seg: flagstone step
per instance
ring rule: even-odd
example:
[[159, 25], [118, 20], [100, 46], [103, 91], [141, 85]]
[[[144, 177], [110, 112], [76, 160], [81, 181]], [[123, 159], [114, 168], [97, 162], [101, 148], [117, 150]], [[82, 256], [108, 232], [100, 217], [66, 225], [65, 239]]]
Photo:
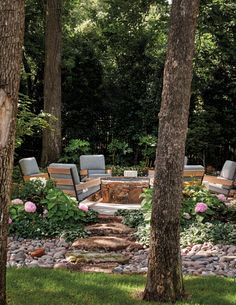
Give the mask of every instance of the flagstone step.
[[81, 238], [77, 240], [72, 244], [72, 248], [79, 249], [90, 250], [88, 251], [95, 250], [115, 251], [127, 249], [128, 250], [141, 249], [144, 247], [143, 246], [135, 242], [131, 241], [126, 238], [122, 238], [114, 236], [93, 236], [85, 239]]
[[118, 253], [112, 252], [91, 252], [76, 250], [71, 250], [73, 251], [68, 251], [65, 256], [66, 256], [66, 260], [71, 263], [78, 264], [91, 263], [95, 264], [108, 263], [114, 263], [125, 264], [129, 262], [129, 256]]
[[116, 237], [119, 236], [126, 236], [131, 235], [134, 233], [134, 229], [130, 228], [127, 226], [121, 223], [117, 222], [110, 222], [106, 223], [99, 223], [88, 226], [85, 227], [86, 231], [90, 232], [90, 234], [97, 236], [108, 236], [115, 235]]

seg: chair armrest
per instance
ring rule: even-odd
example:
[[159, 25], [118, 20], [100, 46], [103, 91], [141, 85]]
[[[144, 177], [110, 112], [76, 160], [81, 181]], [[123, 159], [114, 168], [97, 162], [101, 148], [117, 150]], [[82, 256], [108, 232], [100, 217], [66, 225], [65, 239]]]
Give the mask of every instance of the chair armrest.
[[221, 184], [227, 186], [232, 186], [233, 184], [233, 180], [230, 180], [214, 176], [206, 175], [204, 175], [203, 180], [203, 182], [207, 182], [217, 184]]
[[24, 175], [23, 178], [24, 181], [30, 181], [30, 179], [44, 178], [48, 180], [49, 178], [49, 177], [48, 173], [39, 173], [41, 174], [29, 175]]
[[112, 168], [108, 168], [110, 169], [106, 169], [106, 173], [112, 175]]
[[96, 179], [87, 180], [86, 182], [82, 182], [76, 185], [76, 190], [79, 191], [83, 190], [83, 189], [92, 187], [97, 186], [101, 184], [101, 180], [100, 178], [96, 178]]
[[80, 170], [80, 176], [88, 176], [88, 170], [87, 169], [84, 169]]

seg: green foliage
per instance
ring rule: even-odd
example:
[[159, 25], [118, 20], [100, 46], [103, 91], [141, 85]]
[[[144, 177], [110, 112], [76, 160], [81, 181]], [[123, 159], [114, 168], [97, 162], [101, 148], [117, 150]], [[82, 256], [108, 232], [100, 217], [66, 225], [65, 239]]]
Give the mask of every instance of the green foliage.
[[143, 162], [145, 167], [152, 167], [154, 163], [155, 159], [155, 155], [157, 142], [157, 138], [151, 135], [144, 135], [139, 138], [139, 143], [138, 143], [141, 148], [142, 158]]
[[58, 222], [78, 222], [83, 221], [84, 216], [84, 212], [79, 209], [78, 210], [78, 205], [77, 201], [64, 193], [60, 190], [55, 188], [48, 190], [46, 197], [40, 202], [47, 210], [47, 218], [49, 219], [53, 219], [53, 221]]
[[[166, 1], [140, 0], [124, 1], [84, 0], [76, 1], [68, 0], [64, 3], [63, 14], [64, 45], [62, 77], [63, 105], [62, 113], [63, 137], [68, 141], [73, 138], [86, 139], [91, 145], [91, 151], [104, 154], [108, 158], [107, 148], [112, 138], [128, 143], [133, 152], [128, 154], [118, 153], [119, 158], [116, 163], [129, 165], [136, 164], [152, 165], [153, 161], [152, 147], [140, 145], [140, 138], [157, 135], [158, 122], [157, 117], [160, 107], [163, 69], [166, 50], [170, 7]], [[235, 0], [203, 0], [201, 2], [196, 39], [196, 49], [194, 66], [193, 91], [191, 101], [186, 153], [194, 164], [214, 165], [219, 170], [226, 159], [236, 159], [236, 138], [233, 126], [236, 116], [235, 91], [235, 55], [236, 51], [235, 36]], [[35, 114], [41, 113], [43, 97], [44, 30], [44, 1], [26, 0], [25, 39], [21, 85], [20, 91], [34, 101], [30, 109]], [[33, 138], [26, 137], [19, 153], [23, 154], [33, 149], [39, 156], [41, 135], [37, 130]]]
[[[226, 205], [221, 201], [214, 195], [209, 192], [204, 186], [200, 185], [191, 185], [185, 187], [183, 191], [182, 212], [182, 221], [190, 219], [192, 220], [195, 219], [200, 222], [201, 221], [208, 221], [216, 219], [221, 219], [223, 214], [226, 209]], [[195, 205], [200, 202], [207, 205], [207, 210], [203, 213], [195, 213]]]
[[64, 149], [65, 155], [59, 160], [61, 161], [78, 163], [79, 161], [79, 157], [81, 154], [85, 154], [89, 153], [90, 149], [90, 144], [88, 141], [79, 139], [71, 139], [69, 142], [68, 146]]
[[[208, 192], [204, 187], [198, 184], [193, 184], [185, 187], [183, 191], [183, 197], [181, 213], [181, 245], [185, 246], [186, 245], [196, 243], [202, 243], [207, 241], [211, 241], [215, 243], [236, 244], [236, 205], [234, 200], [226, 205], [225, 203], [219, 200], [217, 196]], [[139, 213], [143, 216], [144, 222], [137, 222], [137, 230], [136, 235], [140, 242], [147, 246], [149, 245], [150, 235], [150, 225], [152, 205], [153, 188], [147, 189], [141, 194], [143, 198], [140, 211], [136, 216], [138, 219]], [[204, 213], [195, 213], [195, 207], [198, 202], [202, 202], [206, 204], [208, 208]], [[131, 215], [127, 212], [123, 214], [127, 221], [127, 225], [129, 225], [129, 217], [135, 220], [135, 215]]]
[[28, 96], [21, 94], [20, 93], [20, 97], [18, 107], [17, 123], [16, 128], [16, 148], [19, 148], [23, 143], [26, 136], [28, 136], [32, 137], [35, 133], [39, 133], [42, 129], [49, 128], [48, 120], [49, 116], [51, 118], [53, 117], [49, 114], [42, 112], [38, 114], [34, 114], [31, 109], [32, 104], [33, 102]]
[[112, 171], [112, 175], [115, 176], [123, 176], [125, 170], [136, 170], [138, 172], [138, 176], [145, 177], [143, 176], [147, 176], [148, 172], [148, 168], [138, 165], [134, 166], [124, 166], [114, 165], [116, 166], [111, 166]]
[[121, 141], [117, 139], [113, 139], [109, 144], [107, 148], [109, 153], [110, 153], [112, 161], [112, 164], [115, 165], [119, 163], [119, 162], [122, 158], [124, 156], [131, 153], [133, 151], [132, 148], [129, 147], [129, 144], [123, 141]]
[[136, 228], [141, 225], [143, 224], [144, 220], [143, 214], [141, 210], [133, 210], [121, 209], [116, 212], [115, 211], [115, 216], [123, 216], [123, 218], [122, 223], [132, 228]]
[[143, 215], [144, 219], [144, 220], [143, 224], [139, 226], [137, 231], [136, 234], [137, 237], [141, 243], [147, 246], [149, 245], [150, 235], [150, 225], [152, 209], [153, 187], [148, 189], [145, 189], [141, 196], [143, 199], [141, 203], [141, 211]]
[[88, 154], [90, 151], [90, 144], [88, 141], [79, 139], [71, 139], [67, 147], [66, 146], [64, 150], [64, 154], [60, 160], [58, 161], [69, 163], [69, 162], [78, 164], [80, 155], [84, 154]]
[[[73, 237], [77, 236], [84, 237], [86, 233], [83, 228], [85, 223], [95, 222], [97, 219], [97, 212], [91, 210], [85, 212], [79, 208], [77, 201], [73, 198], [65, 194], [60, 190], [54, 187], [52, 181], [45, 181], [41, 179], [37, 179], [35, 180], [26, 182], [18, 187], [13, 194], [14, 199], [9, 208], [9, 214], [12, 221], [9, 227], [11, 234], [25, 238], [39, 238], [57, 236], [62, 235], [71, 240]], [[25, 212], [25, 201], [29, 201], [36, 205], [36, 212]]]
[[12, 199], [20, 198], [21, 200], [26, 201], [31, 201], [37, 204], [40, 204], [42, 200], [46, 197], [47, 193], [52, 189], [55, 189], [54, 185], [52, 181], [53, 180], [48, 180], [41, 178], [36, 178], [31, 180], [18, 184], [17, 183], [13, 189], [12, 195]]
[[207, 242], [211, 242], [217, 244], [229, 244], [236, 245], [236, 225], [235, 223], [209, 222], [204, 223], [200, 222], [195, 222], [187, 226], [182, 228], [181, 237], [181, 241], [180, 239], [181, 246], [185, 246], [189, 245], [202, 243]]

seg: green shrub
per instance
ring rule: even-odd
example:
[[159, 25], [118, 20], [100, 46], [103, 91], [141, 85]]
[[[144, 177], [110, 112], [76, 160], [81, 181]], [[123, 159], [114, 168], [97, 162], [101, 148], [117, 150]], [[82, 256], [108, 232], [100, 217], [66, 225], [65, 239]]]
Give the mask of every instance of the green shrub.
[[123, 216], [123, 218], [122, 223], [132, 228], [136, 228], [144, 223], [144, 219], [143, 212], [140, 210], [133, 210], [121, 209], [116, 212], [115, 211], [115, 216]]
[[[223, 201], [225, 200], [224, 196], [220, 195], [217, 196], [208, 192], [203, 186], [197, 185], [192, 185], [184, 188], [183, 193], [183, 199], [181, 213], [181, 245], [183, 246], [195, 243], [202, 243], [207, 241], [211, 241], [215, 243], [236, 244], [236, 202], [229, 203], [226, 205]], [[143, 199], [141, 205], [141, 212], [144, 218], [144, 223], [140, 222], [138, 225], [136, 235], [140, 242], [148, 246], [150, 237], [150, 225], [152, 202], [153, 189], [146, 189], [142, 195]], [[198, 203], [203, 203], [207, 206], [205, 212], [199, 213], [195, 212], [195, 208]], [[125, 217], [130, 218], [127, 214]]]
[[211, 242], [217, 244], [217, 243], [224, 244], [236, 244], [236, 224], [231, 223], [213, 222], [212, 223], [208, 222], [203, 223], [201, 222], [193, 222], [189, 226], [182, 228], [182, 232], [180, 234], [181, 238], [180, 240], [181, 246], [185, 246], [195, 244], [207, 242]]
[[71, 163], [79, 164], [79, 156], [83, 154], [88, 154], [90, 151], [90, 144], [88, 141], [79, 139], [71, 139], [69, 142], [68, 146], [65, 147], [63, 156], [59, 159], [60, 162]]
[[85, 223], [89, 223], [97, 221], [97, 212], [92, 210], [84, 211], [74, 198], [67, 195], [60, 190], [54, 187], [54, 186], [51, 180], [45, 181], [42, 179], [31, 180], [21, 185], [15, 190], [13, 199], [9, 209], [11, 223], [9, 227], [10, 233], [25, 238], [48, 237], [64, 234], [71, 239], [74, 235], [82, 237], [86, 234], [83, 228]]
[[[195, 220], [200, 221], [212, 221], [216, 220], [221, 219], [223, 214], [226, 209], [226, 206], [222, 200], [219, 200], [217, 196], [210, 193], [204, 186], [200, 185], [193, 185], [189, 186], [186, 186], [183, 191], [182, 212], [182, 220], [187, 219]], [[196, 212], [195, 207], [200, 203], [206, 204], [206, 211], [202, 212]]]
[[138, 172], [138, 176], [142, 177], [147, 176], [148, 172], [148, 168], [144, 166], [138, 166], [140, 165], [132, 166], [126, 166], [113, 165], [113, 166], [107, 167], [112, 168], [112, 175], [115, 176], [123, 176], [125, 170], [136, 170]]

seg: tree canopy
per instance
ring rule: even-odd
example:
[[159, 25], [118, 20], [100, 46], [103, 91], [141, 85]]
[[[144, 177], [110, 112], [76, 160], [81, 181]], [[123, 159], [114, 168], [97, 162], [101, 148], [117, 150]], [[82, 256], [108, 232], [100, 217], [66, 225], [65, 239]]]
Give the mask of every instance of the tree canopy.
[[[170, 6], [166, 0], [131, 1], [119, 0], [66, 0], [63, 4], [62, 13], [63, 17], [62, 84], [62, 127], [63, 147], [67, 146], [71, 139], [87, 140], [91, 145], [92, 152], [103, 152], [107, 157], [111, 154], [108, 149], [115, 141], [131, 149], [119, 159], [125, 164], [138, 163], [144, 159], [143, 148], [139, 143], [146, 137], [157, 137], [158, 118], [157, 117], [160, 107], [163, 71], [167, 44], [167, 35]], [[220, 167], [225, 159], [235, 159], [236, 139], [233, 126], [236, 117], [235, 94], [235, 18], [236, 6], [233, 0], [203, 0], [201, 4], [199, 21], [196, 38], [196, 49], [194, 61], [194, 71], [186, 152], [191, 162]], [[44, 26], [45, 25], [44, 12], [45, 8], [42, 1], [26, 0], [26, 22], [23, 71], [20, 92], [35, 100], [31, 107], [33, 113], [38, 114], [43, 107]], [[32, 139], [26, 136], [24, 145], [18, 150], [19, 155], [32, 155], [32, 147], [37, 147], [38, 155], [41, 149], [41, 133]], [[154, 160], [155, 154], [150, 157]]]

